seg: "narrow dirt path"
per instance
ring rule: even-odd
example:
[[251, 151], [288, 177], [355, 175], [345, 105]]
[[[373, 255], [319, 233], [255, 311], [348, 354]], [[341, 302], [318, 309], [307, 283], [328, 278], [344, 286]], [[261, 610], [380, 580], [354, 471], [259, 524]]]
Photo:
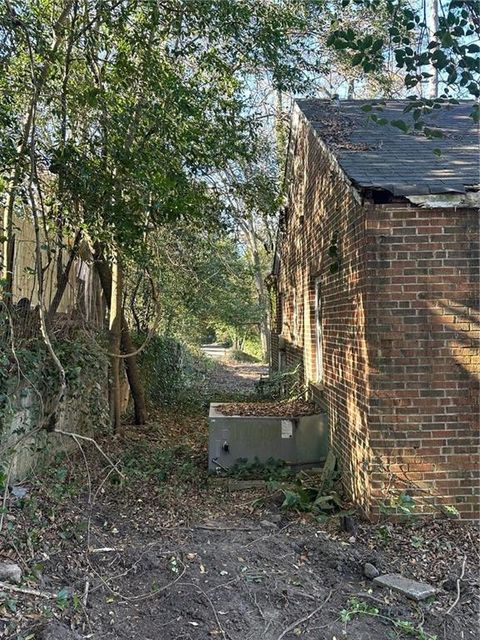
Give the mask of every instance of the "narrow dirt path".
[[245, 395], [249, 393], [254, 393], [256, 384], [262, 375], [268, 375], [268, 366], [261, 363], [243, 363], [224, 361], [216, 362], [215, 367], [209, 377], [209, 387], [213, 396], [228, 393], [236, 393], [240, 395]]
[[[282, 510], [282, 491], [263, 488], [233, 491], [207, 474], [208, 427], [205, 416], [174, 407], [157, 412], [154, 422], [144, 428], [127, 428], [123, 434], [99, 442], [111, 459], [118, 461], [122, 476], [114, 472], [95, 448], [86, 446], [80, 454], [62, 459], [48, 472], [32, 480], [23, 499], [8, 496], [5, 526], [1, 538], [0, 560], [18, 562], [24, 573], [22, 588], [38, 590], [52, 598], [0, 589], [0, 638], [39, 640], [294, 640], [299, 637], [314, 640], [383, 640], [387, 638], [427, 640], [438, 638], [473, 640], [477, 638], [478, 590], [476, 528], [449, 521], [406, 522], [402, 525], [364, 523], [355, 518], [354, 531], [344, 531], [339, 517], [320, 523], [307, 515]], [[363, 573], [366, 561], [382, 572], [396, 572], [432, 583], [439, 591], [434, 601], [418, 604], [377, 588]], [[240, 381], [248, 391], [262, 369], [258, 365], [225, 365], [213, 372], [224, 391]]]

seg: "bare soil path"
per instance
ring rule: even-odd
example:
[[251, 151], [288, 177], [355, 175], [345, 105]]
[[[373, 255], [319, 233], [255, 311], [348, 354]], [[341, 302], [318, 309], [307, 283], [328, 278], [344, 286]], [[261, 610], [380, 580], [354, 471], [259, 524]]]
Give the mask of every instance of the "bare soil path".
[[268, 366], [261, 363], [242, 363], [221, 361], [217, 363], [209, 378], [209, 386], [213, 395], [220, 395], [223, 393], [236, 393], [242, 395], [253, 393], [255, 389], [255, 385], [259, 380], [261, 375], [267, 375], [268, 371]]
[[[204, 415], [189, 413], [178, 407], [160, 411], [150, 426], [126, 428], [121, 435], [99, 441], [110, 458], [118, 462], [122, 475], [116, 473], [94, 447], [86, 446], [76, 455], [58, 460], [58, 464], [26, 485], [28, 492], [24, 498], [7, 497], [5, 521], [1, 539], [0, 560], [18, 562], [24, 573], [21, 589], [39, 590], [42, 596], [0, 588], [0, 637], [22, 640], [213, 640], [293, 640], [297, 638], [316, 640], [434, 640], [476, 640], [478, 605], [478, 544], [476, 527], [445, 520], [371, 524], [355, 519], [353, 532], [344, 530], [338, 517], [321, 524], [307, 515], [281, 510], [282, 494], [262, 488], [234, 492], [207, 476], [207, 424]], [[370, 562], [381, 572], [402, 572], [405, 576], [428, 581], [440, 590], [434, 600], [419, 604], [375, 587], [364, 574], [364, 563]], [[252, 368], [225, 365], [230, 375], [249, 379]]]

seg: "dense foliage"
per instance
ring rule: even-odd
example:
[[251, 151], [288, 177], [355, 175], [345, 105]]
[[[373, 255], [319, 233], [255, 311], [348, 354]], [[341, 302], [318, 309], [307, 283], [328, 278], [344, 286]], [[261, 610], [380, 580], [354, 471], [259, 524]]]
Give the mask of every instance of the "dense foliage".
[[[287, 138], [288, 102], [295, 93], [350, 97], [409, 96], [417, 134], [442, 136], [424, 120], [429, 111], [462, 97], [478, 97], [478, 6], [471, 0], [439, 1], [440, 15], [432, 30], [423, 4], [399, 0], [163, 0], [158, 2], [139, 0], [0, 0], [0, 190], [3, 209], [2, 258], [4, 300], [9, 306], [14, 285], [15, 237], [19, 220], [30, 219], [35, 232], [35, 263], [28, 267], [39, 293], [42, 334], [46, 339], [77, 255], [100, 273], [104, 297], [110, 309], [111, 354], [129, 353], [128, 326], [142, 333], [153, 327], [158, 334], [196, 340], [215, 330], [235, 340], [256, 326], [266, 353], [269, 305], [264, 280], [271, 257], [275, 214], [282, 201], [282, 166]], [[426, 97], [426, 86], [439, 73], [438, 95]], [[47, 296], [44, 278], [54, 271], [54, 297]], [[132, 358], [125, 360], [133, 391], [136, 374]], [[116, 386], [121, 377], [112, 360]], [[68, 382], [58, 360], [61, 381]], [[403, 119], [394, 124], [408, 130]], [[372, 117], [383, 123], [376, 110]]]

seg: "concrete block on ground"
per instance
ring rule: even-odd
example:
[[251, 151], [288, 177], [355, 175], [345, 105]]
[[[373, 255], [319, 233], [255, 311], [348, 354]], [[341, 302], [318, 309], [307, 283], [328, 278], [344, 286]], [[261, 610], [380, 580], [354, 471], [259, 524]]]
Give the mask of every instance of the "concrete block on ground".
[[374, 578], [373, 583], [379, 586], [389, 588], [403, 594], [407, 597], [416, 601], [422, 601], [436, 594], [436, 589], [432, 586], [426, 583], [422, 583], [405, 577], [399, 574], [386, 574]]

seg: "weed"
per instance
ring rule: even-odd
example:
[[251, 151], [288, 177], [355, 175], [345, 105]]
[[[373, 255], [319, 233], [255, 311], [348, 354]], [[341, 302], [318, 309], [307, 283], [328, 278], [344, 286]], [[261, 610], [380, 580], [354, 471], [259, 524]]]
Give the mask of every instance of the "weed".
[[198, 474], [198, 470], [191, 458], [192, 454], [192, 450], [185, 445], [180, 444], [169, 448], [163, 449], [157, 448], [152, 450], [151, 445], [144, 442], [138, 442], [125, 451], [122, 461], [124, 472], [134, 478], [154, 479], [160, 484], [164, 482], [175, 473], [179, 479], [188, 482], [193, 481]]
[[423, 537], [419, 536], [413, 536], [412, 539], [412, 546], [416, 549], [418, 549], [422, 547], [425, 541]]
[[334, 470], [328, 478], [316, 478], [302, 471], [296, 476], [295, 483], [287, 487], [279, 487], [284, 494], [283, 509], [311, 513], [318, 521], [323, 522], [331, 516], [349, 515], [353, 512], [344, 510], [344, 504], [337, 489], [339, 485], [340, 477], [338, 470]]
[[16, 598], [4, 594], [3, 597], [3, 601], [2, 603], [5, 608], [5, 609], [14, 614], [17, 612], [17, 602], [18, 602]]
[[380, 505], [380, 512], [387, 515], [397, 514], [402, 515], [408, 518], [415, 515], [417, 506], [414, 498], [408, 492], [403, 492], [391, 495], [387, 502], [382, 502]]
[[417, 625], [410, 621], [400, 619], [387, 615], [382, 614], [378, 608], [356, 598], [352, 598], [347, 602], [347, 607], [341, 610], [340, 617], [342, 621], [345, 625], [352, 620], [355, 616], [362, 615], [366, 615], [380, 619], [391, 624], [395, 630], [418, 640], [438, 640], [437, 636], [427, 633], [423, 628], [421, 624]]
[[78, 542], [82, 541], [87, 528], [87, 522], [75, 522], [73, 523], [68, 523], [59, 533], [60, 538], [64, 540], [74, 540]]
[[453, 519], [457, 519], [461, 516], [459, 512], [454, 506], [450, 505], [440, 505], [439, 509], [442, 513], [448, 517]]
[[390, 541], [392, 537], [392, 533], [390, 525], [381, 525], [377, 530], [376, 535], [381, 543], [385, 545]]
[[70, 593], [69, 589], [65, 588], [63, 588], [57, 593], [56, 600], [56, 604], [57, 608], [63, 611], [68, 607], [68, 605], [71, 593]]
[[250, 479], [254, 478], [267, 480], [272, 482], [294, 478], [295, 472], [286, 463], [284, 460], [278, 459], [271, 457], [263, 463], [256, 456], [253, 461], [249, 462], [247, 458], [239, 458], [229, 471], [228, 476], [234, 477], [240, 479]]
[[304, 396], [306, 389], [301, 377], [300, 368], [297, 364], [295, 368], [283, 371], [273, 373], [267, 378], [262, 378], [255, 386], [256, 395], [263, 399], [289, 399], [298, 398]]

